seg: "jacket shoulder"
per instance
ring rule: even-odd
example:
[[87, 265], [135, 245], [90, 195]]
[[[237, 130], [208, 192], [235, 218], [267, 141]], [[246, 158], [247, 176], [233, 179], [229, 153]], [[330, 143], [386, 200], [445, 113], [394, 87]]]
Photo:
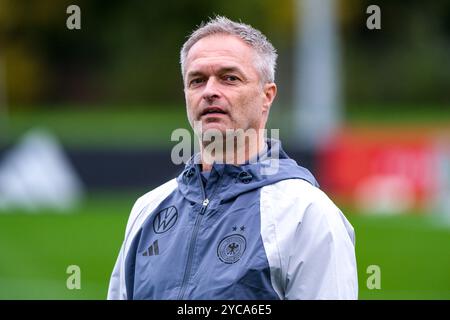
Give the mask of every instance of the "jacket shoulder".
[[263, 192], [264, 200], [264, 204], [273, 203], [278, 203], [273, 208], [279, 208], [282, 210], [274, 210], [277, 214], [276, 220], [281, 221], [287, 221], [287, 226], [298, 225], [304, 223], [308, 224], [320, 221], [326, 222], [327, 228], [321, 230], [326, 231], [345, 228], [346, 233], [350, 236], [351, 241], [354, 242], [354, 232], [353, 228], [342, 212], [328, 196], [327, 194], [317, 187], [302, 179], [287, 179], [268, 186]]
[[[303, 213], [312, 206], [318, 206], [329, 209], [332, 211], [339, 210], [329, 197], [321, 190], [307, 181], [302, 179], [292, 178], [294, 179], [285, 179], [263, 187], [262, 192], [264, 197], [270, 201], [277, 202], [289, 207], [299, 213]], [[297, 216], [298, 220], [301, 221], [304, 215]], [[324, 212], [328, 212], [328, 210], [324, 210]]]
[[139, 197], [134, 204], [129, 217], [126, 229], [126, 233], [127, 235], [139, 217], [143, 214], [153, 211], [151, 208], [155, 207], [163, 200], [168, 196], [176, 189], [178, 185], [175, 177], [174, 179], [170, 180], [163, 184]]

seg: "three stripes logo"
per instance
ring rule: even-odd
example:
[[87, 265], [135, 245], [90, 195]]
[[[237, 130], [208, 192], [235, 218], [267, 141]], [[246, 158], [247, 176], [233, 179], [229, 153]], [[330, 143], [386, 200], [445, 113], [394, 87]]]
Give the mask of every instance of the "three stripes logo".
[[171, 206], [169, 207], [161, 210], [155, 217], [153, 221], [153, 228], [155, 233], [160, 234], [166, 232], [174, 226], [177, 221], [178, 215], [178, 214], [177, 210], [175, 206]]
[[158, 240], [155, 240], [152, 245], [149, 246], [147, 250], [143, 253], [143, 256], [154, 256], [159, 255], [159, 253]]

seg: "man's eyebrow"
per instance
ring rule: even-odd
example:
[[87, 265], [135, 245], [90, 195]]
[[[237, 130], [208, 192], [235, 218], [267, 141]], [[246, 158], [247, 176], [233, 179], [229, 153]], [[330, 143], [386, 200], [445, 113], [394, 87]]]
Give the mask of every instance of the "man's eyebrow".
[[224, 67], [219, 69], [219, 73], [236, 72], [240, 73], [241, 74], [243, 73], [241, 69], [238, 67]]
[[[236, 72], [242, 75], [244, 74], [242, 70], [238, 67], [232, 66], [228, 66], [230, 67], [222, 67], [218, 69], [218, 73], [221, 74], [227, 73], [230, 72]], [[187, 77], [188, 78], [190, 78], [198, 76], [203, 76], [204, 74], [203, 72], [198, 70], [196, 70], [188, 72]]]
[[190, 71], [192, 72], [188, 72], [187, 77], [189, 78], [199, 76], [203, 76], [204, 74], [202, 72], [198, 71]]

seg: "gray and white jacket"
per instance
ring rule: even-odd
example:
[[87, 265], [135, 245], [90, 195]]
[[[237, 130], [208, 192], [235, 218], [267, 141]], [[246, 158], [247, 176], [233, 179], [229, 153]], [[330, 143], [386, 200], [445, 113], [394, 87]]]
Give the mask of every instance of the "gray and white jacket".
[[[224, 164], [214, 164], [206, 183], [202, 179], [200, 165], [191, 160], [180, 175], [139, 198], [133, 207], [126, 228], [125, 237], [112, 273], [107, 299], [250, 299], [255, 300], [278, 299], [357, 299], [358, 290], [353, 228], [339, 209], [318, 187], [316, 180], [308, 170], [300, 166], [283, 151], [278, 140], [268, 140], [266, 154], [255, 163], [250, 162], [240, 166]], [[267, 174], [263, 171], [276, 163], [277, 167], [276, 173]], [[277, 158], [272, 157], [276, 148]]]

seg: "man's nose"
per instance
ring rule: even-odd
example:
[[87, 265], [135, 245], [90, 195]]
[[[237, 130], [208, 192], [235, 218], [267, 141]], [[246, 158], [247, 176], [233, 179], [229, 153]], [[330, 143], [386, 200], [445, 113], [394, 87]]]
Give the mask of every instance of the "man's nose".
[[211, 102], [213, 100], [220, 98], [220, 92], [218, 89], [218, 84], [217, 80], [213, 77], [212, 77], [208, 79], [206, 84], [204, 88], [203, 95], [203, 99], [208, 100], [206, 101]]

